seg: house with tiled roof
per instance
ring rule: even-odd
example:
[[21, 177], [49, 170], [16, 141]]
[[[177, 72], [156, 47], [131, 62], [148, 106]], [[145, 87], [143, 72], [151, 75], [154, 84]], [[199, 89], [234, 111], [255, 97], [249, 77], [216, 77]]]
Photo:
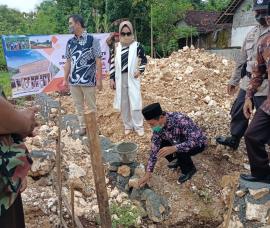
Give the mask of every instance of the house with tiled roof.
[[[253, 0], [231, 0], [226, 9], [219, 13], [215, 12], [195, 11], [188, 11], [185, 16], [184, 19], [178, 22], [178, 27], [190, 26], [195, 28], [199, 32], [192, 37], [188, 37], [188, 46], [192, 43], [195, 47], [209, 49], [214, 49], [235, 48], [240, 48], [246, 35], [250, 30], [257, 23], [254, 16], [252, 9], [253, 4]], [[184, 46], [186, 39], [181, 39], [179, 42], [180, 47]]]
[[203, 48], [207, 49], [211, 48], [216, 47], [218, 46], [218, 42], [215, 42], [219, 39], [214, 39], [213, 37], [216, 30], [219, 29], [220, 25], [215, 24], [215, 21], [219, 18], [220, 14], [220, 12], [201, 11], [195, 10], [189, 10], [191, 11], [187, 11], [185, 16], [182, 20], [177, 23], [177, 25], [181, 30], [181, 28], [190, 27], [194, 28], [197, 32], [193, 34], [192, 33], [187, 37], [185, 37], [179, 40], [179, 44], [180, 48], [181, 48], [186, 45], [193, 45], [197, 48]]
[[254, 16], [254, 12], [252, 11], [253, 5], [253, 0], [231, 0], [227, 8], [223, 10], [218, 18], [215, 23], [218, 27], [222, 27], [227, 29], [229, 24], [230, 31], [229, 29], [229, 32], [230, 38], [228, 41], [228, 47], [241, 47], [243, 43], [245, 37], [252, 27], [254, 27], [257, 23]]

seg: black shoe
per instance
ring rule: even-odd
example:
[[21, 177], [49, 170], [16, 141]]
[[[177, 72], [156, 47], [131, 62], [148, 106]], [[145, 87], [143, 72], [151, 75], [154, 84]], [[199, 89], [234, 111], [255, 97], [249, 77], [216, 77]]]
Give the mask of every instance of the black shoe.
[[240, 177], [244, 180], [251, 182], [259, 182], [266, 183], [270, 184], [270, 175], [266, 176], [265, 178], [261, 178], [255, 177], [251, 175], [243, 174], [241, 174]]
[[174, 159], [174, 160], [170, 162], [167, 166], [169, 169], [176, 169], [180, 166], [179, 165], [178, 159]]
[[220, 136], [216, 138], [216, 142], [219, 144], [223, 145], [228, 146], [234, 150], [237, 150], [239, 146], [240, 141], [239, 138], [235, 137], [236, 136], [226, 137]]
[[181, 184], [192, 178], [192, 177], [197, 171], [195, 167], [193, 169], [186, 174], [184, 174], [180, 175], [180, 176], [177, 182], [179, 184]]

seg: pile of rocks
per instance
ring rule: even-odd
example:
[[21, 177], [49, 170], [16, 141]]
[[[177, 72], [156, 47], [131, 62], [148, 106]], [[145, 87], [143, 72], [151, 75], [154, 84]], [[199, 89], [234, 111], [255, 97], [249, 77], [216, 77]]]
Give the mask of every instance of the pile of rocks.
[[[148, 187], [142, 189], [138, 189], [137, 180], [145, 174], [145, 167], [139, 164], [135, 161], [129, 164], [123, 164], [120, 156], [115, 150], [116, 146], [106, 137], [100, 135], [100, 140], [105, 168], [107, 167], [107, 175], [106, 182], [110, 205], [116, 204], [120, 206], [127, 205], [132, 205], [142, 213], [138, 220], [139, 224], [144, 216], [155, 222], [160, 222], [164, 220], [169, 212], [168, 202]], [[88, 141], [86, 137], [80, 138], [76, 132], [78, 128], [78, 121], [75, 115], [62, 115], [62, 155], [63, 179], [63, 193], [70, 201], [70, 189], [72, 185], [75, 189], [75, 209], [76, 215], [85, 217], [91, 221], [94, 221], [98, 215], [98, 209], [97, 200], [94, 187], [90, 158], [88, 155], [83, 163], [79, 156], [86, 156], [88, 151], [87, 146]], [[32, 177], [36, 180], [38, 185], [46, 188], [52, 185], [51, 175], [56, 177], [55, 168], [55, 143], [58, 136], [58, 127], [54, 126], [58, 123], [49, 115], [48, 125], [42, 125], [39, 130], [39, 135], [33, 138], [27, 139], [27, 143], [31, 153], [34, 163], [29, 174]], [[51, 221], [57, 214], [57, 197], [50, 197], [45, 207], [41, 209], [45, 213], [50, 215]], [[54, 195], [53, 189], [50, 189], [50, 196]], [[38, 189], [33, 190], [38, 194]], [[47, 113], [40, 112], [42, 115]], [[76, 154], [81, 155], [76, 157]], [[53, 110], [49, 112], [51, 114]]]
[[[229, 228], [233, 228], [256, 227], [265, 228], [270, 226], [270, 184], [252, 182], [248, 182], [240, 178], [239, 183], [238, 189], [235, 193], [235, 198], [233, 204], [233, 210], [229, 224]], [[224, 202], [227, 207], [230, 205], [229, 195], [233, 194], [232, 193], [230, 187], [226, 186], [223, 190]], [[226, 215], [225, 218], [226, 221]]]
[[[176, 110], [186, 113], [206, 129], [209, 135], [214, 136], [217, 129], [223, 130], [228, 126], [220, 123], [227, 119], [231, 105], [231, 99], [226, 93], [226, 88], [227, 82], [232, 72], [233, 66], [233, 62], [227, 60], [215, 54], [210, 54], [204, 50], [189, 48], [187, 47], [174, 53], [167, 58], [161, 59], [150, 59], [145, 73], [142, 79], [142, 83], [144, 102], [147, 103], [157, 101], [161, 102], [165, 110], [172, 111]], [[219, 121], [223, 118], [223, 121]]]
[[[147, 186], [139, 189], [138, 180], [145, 175], [145, 168], [143, 164], [140, 164], [135, 161], [131, 162], [127, 164], [123, 162], [120, 155], [116, 151], [116, 145], [112, 144], [105, 136], [101, 136], [101, 143], [103, 154], [104, 161], [108, 164], [107, 169], [107, 175], [109, 179], [109, 183], [113, 186], [116, 186], [119, 190], [128, 194], [130, 199], [133, 200], [138, 201], [142, 208], [146, 211], [146, 215], [154, 222], [161, 222], [168, 216], [169, 212], [169, 208], [167, 200], [161, 196], [157, 194]], [[126, 158], [126, 160], [132, 161], [135, 155], [126, 153], [126, 156], [130, 156], [130, 158]]]
[[[119, 114], [114, 111], [112, 106], [114, 91], [110, 90], [108, 81], [104, 81], [104, 91], [97, 93], [98, 119], [98, 125], [102, 134], [107, 137], [101, 137], [104, 161], [108, 166], [108, 179], [106, 180], [111, 203], [124, 204], [132, 199], [147, 211], [148, 217], [155, 221], [162, 221], [168, 212], [167, 204], [159, 195], [166, 195], [172, 209], [169, 221], [162, 223], [168, 225], [183, 221], [188, 221], [196, 216], [201, 219], [204, 211], [214, 208], [215, 215], [211, 215], [209, 220], [215, 222], [220, 220], [217, 214], [223, 214], [223, 208], [218, 207], [221, 197], [221, 189], [218, 183], [222, 176], [229, 171], [239, 171], [240, 164], [243, 164], [243, 153], [230, 154], [227, 150], [228, 159], [224, 157], [224, 149], [216, 150], [214, 140], [210, 140], [211, 145], [204, 154], [198, 156], [198, 161], [194, 158], [199, 171], [190, 182], [180, 187], [175, 184], [178, 174], [171, 173], [162, 167], [166, 166], [165, 161], [158, 161], [155, 170], [158, 177], [151, 187], [154, 191], [148, 188], [138, 189], [137, 184], [138, 172], [135, 176], [135, 168], [142, 167], [140, 163], [146, 163], [149, 155], [149, 143], [151, 136], [151, 129], [145, 124], [145, 137], [138, 138], [135, 133], [128, 136], [123, 134], [123, 126]], [[185, 48], [174, 53], [170, 57], [161, 59], [149, 59], [146, 72], [141, 79], [144, 105], [154, 102], [160, 102], [165, 111], [180, 111], [189, 115], [206, 131], [209, 139], [221, 134], [226, 134], [228, 130], [229, 114], [232, 99], [226, 93], [226, 85], [233, 69], [233, 63], [223, 58], [202, 50], [197, 50], [190, 48]], [[97, 211], [97, 203], [95, 194], [90, 157], [86, 146], [87, 140], [77, 137], [78, 125], [73, 103], [71, 97], [61, 97], [63, 116], [62, 121], [63, 151], [62, 155], [63, 167], [67, 172], [74, 170], [75, 164], [80, 173], [78, 177], [72, 179], [77, 186], [76, 193], [76, 208], [79, 214], [90, 219], [89, 215], [95, 214], [93, 210], [84, 204], [83, 200]], [[45, 134], [38, 137], [31, 142], [29, 138], [30, 149], [55, 151], [55, 134], [58, 130], [54, 122], [58, 107], [54, 106], [49, 102], [44, 103], [40, 102], [40, 107], [47, 106], [46, 111], [41, 111], [49, 118], [46, 126], [42, 126]], [[131, 141], [137, 143], [140, 147], [137, 158], [138, 163], [126, 164], [121, 163], [116, 153], [112, 153], [114, 145], [110, 140], [114, 142]], [[64, 192], [67, 196], [70, 192], [70, 177], [67, 173], [63, 179]], [[190, 191], [194, 188], [206, 193], [204, 197], [198, 198], [196, 194]], [[152, 213], [149, 205], [153, 205], [157, 202], [156, 208], [162, 205], [159, 209]], [[51, 95], [45, 99], [60, 99]], [[184, 196], [186, 204], [179, 204]], [[200, 199], [210, 202], [205, 205]], [[219, 172], [214, 172], [218, 166]], [[209, 198], [214, 199], [211, 201], [205, 200]], [[51, 172], [55, 172], [55, 167]]]
[[147, 186], [143, 187], [144, 188], [139, 188], [138, 182], [139, 178], [144, 176], [145, 172], [145, 167], [142, 165], [135, 162], [131, 164], [112, 163], [109, 167], [109, 171], [108, 175], [112, 185], [114, 185], [120, 190], [128, 194], [130, 199], [134, 201], [138, 201], [142, 208], [146, 211], [146, 215], [150, 219], [155, 222], [162, 222], [168, 215], [170, 210], [167, 201], [164, 197], [160, 196]]

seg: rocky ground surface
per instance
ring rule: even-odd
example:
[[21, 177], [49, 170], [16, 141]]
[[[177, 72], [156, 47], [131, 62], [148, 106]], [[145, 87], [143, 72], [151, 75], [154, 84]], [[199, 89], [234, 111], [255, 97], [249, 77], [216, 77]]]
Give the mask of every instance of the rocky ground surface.
[[[232, 151], [221, 146], [217, 146], [214, 138], [218, 135], [228, 134], [230, 118], [229, 113], [233, 98], [228, 96], [226, 92], [226, 85], [234, 67], [234, 63], [222, 58], [204, 51], [185, 48], [172, 54], [169, 58], [156, 60], [150, 59], [145, 73], [142, 77], [142, 91], [144, 106], [153, 102], [160, 102], [165, 111], [179, 111], [188, 115], [206, 131], [209, 141], [209, 147], [202, 153], [193, 158], [198, 171], [192, 180], [182, 185], [178, 185], [176, 181], [179, 175], [178, 171], [172, 172], [166, 168], [167, 162], [163, 160], [158, 161], [155, 170], [154, 175], [149, 184], [154, 193], [164, 198], [168, 204], [170, 210], [162, 222], [154, 221], [145, 214], [144, 208], [113, 184], [109, 177], [106, 179], [111, 204], [114, 209], [112, 217], [115, 224], [124, 217], [136, 220], [135, 224], [139, 227], [217, 227], [222, 225], [230, 204], [228, 200], [232, 187], [232, 182], [240, 172], [249, 172], [248, 162], [243, 142], [237, 151]], [[27, 227], [53, 227], [58, 223], [57, 210], [57, 195], [54, 186], [56, 176], [55, 155], [55, 143], [58, 129], [52, 120], [57, 116], [57, 109], [53, 108], [50, 112], [48, 121], [41, 120], [41, 126], [39, 135], [32, 139], [27, 139], [27, 144], [30, 150], [34, 150], [33, 154], [35, 163], [28, 179], [28, 188], [23, 194]], [[63, 193], [70, 202], [70, 186], [75, 185], [75, 212], [80, 218], [85, 227], [96, 227], [98, 210], [90, 158], [87, 147], [81, 140], [76, 137], [76, 130], [67, 125], [62, 126], [62, 147]], [[112, 107], [114, 92], [109, 87], [109, 82], [105, 79], [103, 92], [98, 92], [97, 100], [98, 108], [98, 123], [101, 133], [114, 143], [127, 142], [136, 142], [139, 146], [136, 162], [145, 165], [149, 155], [151, 129], [145, 123], [145, 137], [140, 137], [133, 133], [125, 137], [123, 127], [119, 113], [115, 112]], [[268, 212], [256, 205], [254, 201], [247, 201], [244, 206], [242, 197], [241, 216], [237, 216], [237, 206], [235, 201], [234, 212], [229, 226], [252, 224], [244, 227], [261, 227], [248, 222], [256, 220], [261, 224], [268, 224]], [[55, 94], [51, 94], [52, 99], [61, 100], [62, 106], [61, 114], [70, 119], [75, 113], [71, 97], [67, 96], [60, 97]], [[243, 189], [248, 198], [252, 191], [242, 185], [237, 186], [237, 192]], [[264, 216], [260, 215], [255, 219], [249, 212], [263, 210]], [[261, 204], [269, 207], [269, 200], [266, 195]], [[70, 222], [70, 216], [64, 207], [64, 218]], [[133, 212], [125, 215], [127, 210]]]

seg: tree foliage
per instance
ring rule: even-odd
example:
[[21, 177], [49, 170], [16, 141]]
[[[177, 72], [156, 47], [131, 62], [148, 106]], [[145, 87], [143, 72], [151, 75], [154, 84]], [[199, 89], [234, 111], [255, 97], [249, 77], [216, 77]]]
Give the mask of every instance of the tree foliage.
[[179, 1], [177, 0], [156, 0], [152, 6], [152, 10], [153, 26], [155, 32], [156, 40], [156, 44], [157, 50], [162, 52], [162, 55], [166, 55], [178, 48], [177, 41], [180, 37], [179, 36], [177, 25], [177, 21], [182, 20], [187, 10], [193, 9], [192, 3], [188, 0]]
[[221, 11], [229, 4], [231, 0], [208, 0], [204, 5], [204, 9], [206, 10], [213, 11]]
[[56, 19], [57, 8], [56, 7], [56, 2], [47, 0], [43, 2], [37, 7], [37, 11], [38, 12], [27, 15], [28, 19], [29, 28], [29, 32], [27, 33], [34, 34], [52, 34], [57, 33], [58, 25]]
[[[81, 14], [85, 20], [86, 27], [89, 32], [110, 32], [118, 30], [117, 26], [113, 28], [112, 23], [117, 20], [123, 18], [127, 18], [133, 23], [137, 38], [145, 47], [148, 53], [150, 52], [150, 35], [151, 29], [150, 27], [151, 17], [153, 22], [154, 40], [156, 50], [162, 55], [167, 55], [178, 48], [178, 39], [196, 34], [196, 29], [184, 27], [179, 28], [175, 25], [184, 17], [186, 11], [191, 9], [220, 11], [226, 7], [230, 0], [210, 0], [206, 1], [198, 0], [110, 0], [52, 0], [45, 0], [36, 8], [35, 12], [27, 13], [23, 13], [0, 4], [0, 34], [54, 34], [58, 33], [63, 34], [67, 33], [68, 29], [68, 17], [72, 14]], [[2, 48], [0, 46], [0, 70], [5, 64]]]
[[107, 0], [107, 12], [109, 20], [112, 22], [118, 19], [123, 18], [129, 18], [131, 12], [132, 2], [131, 0], [120, 0], [114, 1], [116, 0]]
[[194, 9], [201, 10], [218, 11], [222, 11], [228, 5], [231, 0], [208, 0], [204, 1], [200, 0], [190, 0], [191, 4], [193, 5]]

